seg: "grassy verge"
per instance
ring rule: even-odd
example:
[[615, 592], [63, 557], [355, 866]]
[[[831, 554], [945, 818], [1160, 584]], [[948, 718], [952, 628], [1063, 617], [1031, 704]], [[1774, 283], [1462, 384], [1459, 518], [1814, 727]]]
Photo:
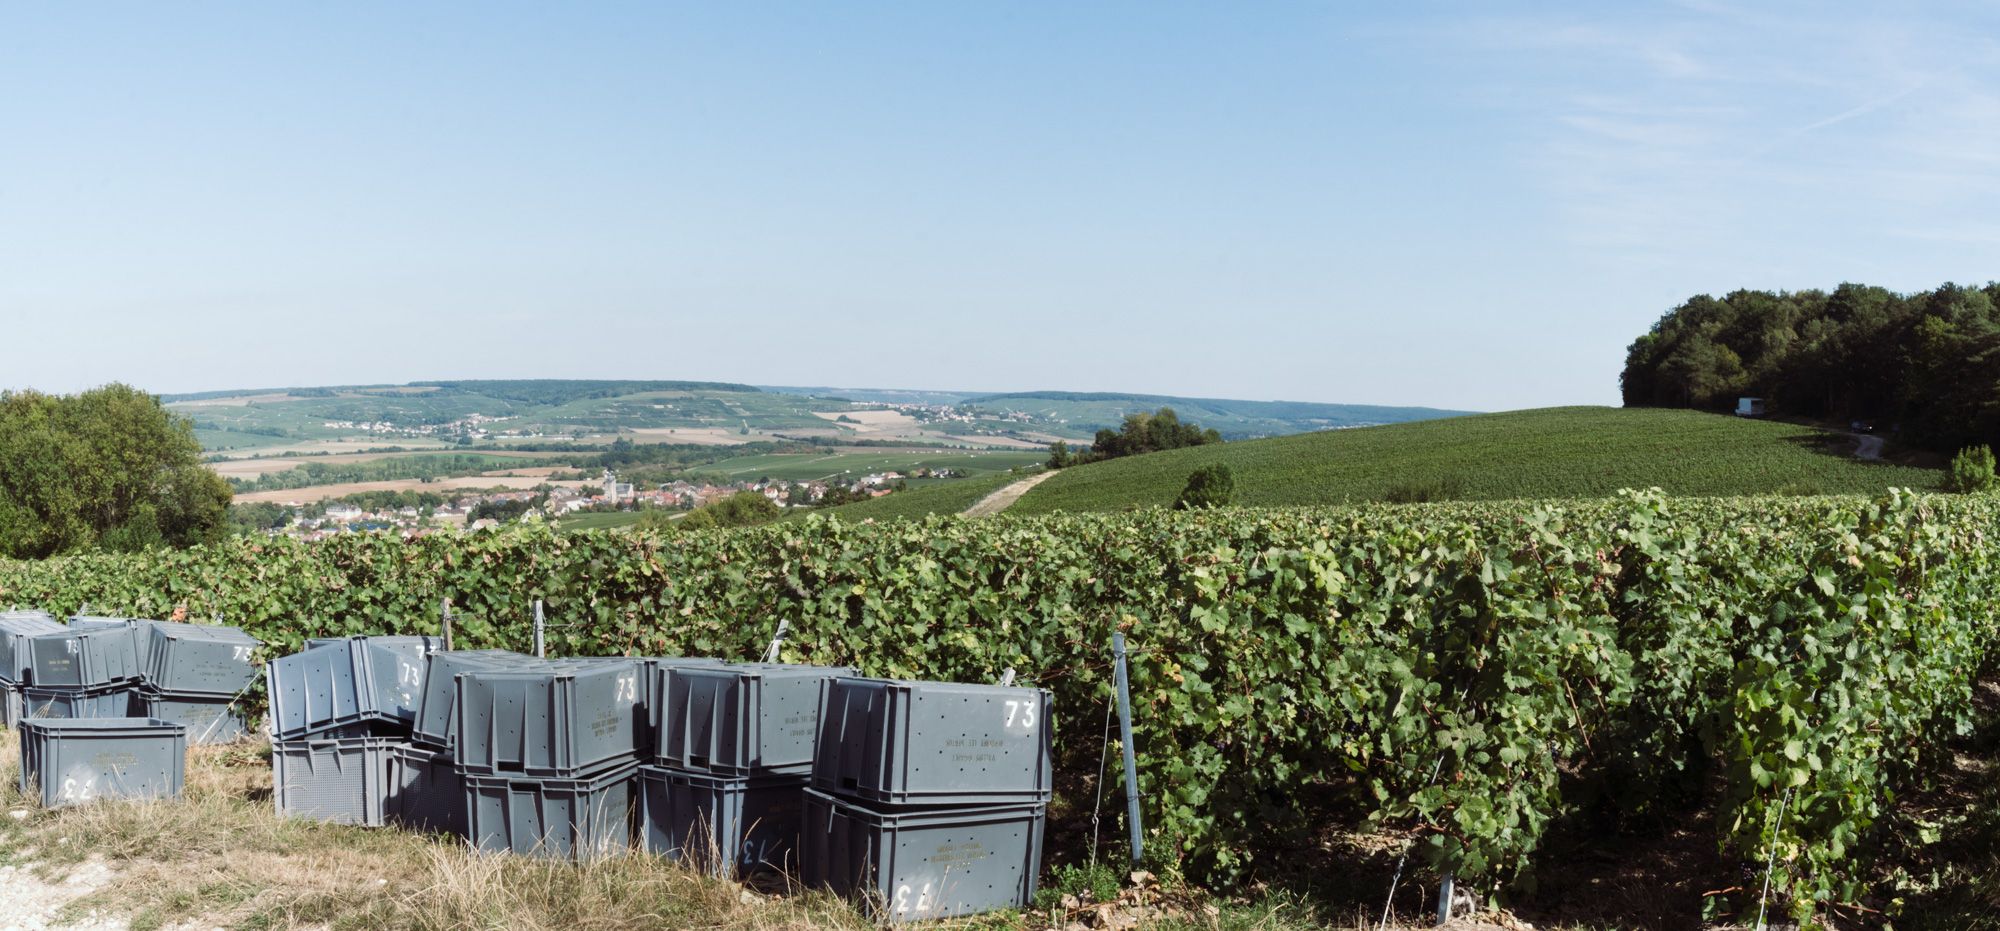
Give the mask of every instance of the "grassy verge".
[[[190, 750], [184, 799], [166, 803], [113, 802], [46, 811], [19, 790], [19, 741], [16, 732], [0, 729], [0, 864], [49, 884], [92, 871], [108, 879], [61, 908], [57, 922], [122, 917], [134, 931], [184, 926], [272, 929], [348, 929], [586, 931], [686, 928], [780, 931], [811, 928], [870, 929], [876, 924], [846, 903], [824, 894], [794, 890], [775, 895], [703, 876], [653, 856], [635, 855], [578, 863], [472, 852], [460, 844], [399, 830], [360, 828], [278, 817], [272, 809], [268, 746], [260, 742]], [[1302, 931], [1307, 928], [1363, 926], [1342, 921], [1328, 922], [1309, 904], [1281, 896], [1208, 908], [1192, 893], [1177, 890], [1155, 899], [1168, 907], [1140, 913], [1136, 927], [1169, 931]], [[1061, 928], [1085, 917], [1086, 908], [1063, 908], [1061, 898], [1107, 885], [1105, 875], [1059, 871], [1034, 909], [942, 923], [941, 927], [1030, 931]]]

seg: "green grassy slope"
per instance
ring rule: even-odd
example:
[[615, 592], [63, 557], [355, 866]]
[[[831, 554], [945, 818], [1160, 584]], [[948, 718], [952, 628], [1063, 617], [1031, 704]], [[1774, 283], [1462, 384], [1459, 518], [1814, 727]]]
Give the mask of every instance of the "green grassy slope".
[[1854, 460], [1844, 455], [1852, 443], [1843, 437], [1796, 426], [1687, 411], [1574, 407], [1511, 412], [1299, 435], [1166, 452], [1072, 468], [1031, 490], [1009, 513], [1100, 510], [1171, 503], [1194, 468], [1216, 462], [1228, 464], [1234, 474], [1236, 504], [1259, 506], [1304, 505], [1383, 500], [1399, 483], [1442, 482], [1455, 489], [1454, 497], [1471, 500], [1605, 496], [1621, 488], [1658, 486], [1682, 496], [1781, 493], [1871, 493], [1893, 485], [1932, 489], [1939, 483], [1938, 471]]

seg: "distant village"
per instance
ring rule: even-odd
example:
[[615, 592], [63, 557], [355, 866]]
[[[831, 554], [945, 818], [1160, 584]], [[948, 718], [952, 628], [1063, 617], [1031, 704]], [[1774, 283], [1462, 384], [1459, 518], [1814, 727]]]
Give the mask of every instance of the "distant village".
[[[855, 479], [806, 481], [760, 480], [718, 484], [675, 480], [652, 489], [639, 489], [607, 470], [599, 484], [581, 486], [548, 484], [531, 489], [452, 493], [444, 505], [367, 508], [343, 500], [321, 506], [303, 502], [286, 502], [292, 513], [289, 523], [268, 533], [312, 540], [346, 532], [396, 530], [408, 532], [486, 529], [516, 517], [555, 521], [575, 514], [647, 510], [689, 510], [745, 492], [758, 493], [784, 508], [808, 508], [820, 505], [831, 494], [843, 501], [884, 496], [895, 491], [908, 479], [962, 478], [962, 473], [948, 469], [918, 469], [908, 473], [890, 471], [865, 475]], [[481, 513], [505, 514], [506, 518], [485, 516]]]

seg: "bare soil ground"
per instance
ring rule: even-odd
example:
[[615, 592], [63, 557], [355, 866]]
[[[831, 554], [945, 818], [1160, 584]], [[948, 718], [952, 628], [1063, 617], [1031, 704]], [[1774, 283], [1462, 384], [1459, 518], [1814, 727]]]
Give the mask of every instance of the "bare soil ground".
[[981, 517], [999, 513], [1016, 502], [1035, 486], [1057, 474], [1056, 470], [1048, 470], [1009, 484], [985, 496], [964, 511], [963, 515], [969, 517]]

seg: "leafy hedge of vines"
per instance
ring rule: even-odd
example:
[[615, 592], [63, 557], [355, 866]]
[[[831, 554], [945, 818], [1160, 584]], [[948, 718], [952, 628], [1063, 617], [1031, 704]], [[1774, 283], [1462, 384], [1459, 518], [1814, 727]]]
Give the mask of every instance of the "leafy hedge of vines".
[[989, 681], [1007, 666], [1057, 692], [1059, 754], [1070, 777], [1095, 771], [1114, 625], [1132, 637], [1142, 790], [1154, 858], [1197, 877], [1223, 881], [1252, 869], [1269, 825], [1312, 819], [1330, 809], [1368, 812], [1369, 828], [1408, 832], [1435, 867], [1490, 886], [1523, 870], [1550, 820], [1590, 798], [1658, 805], [1659, 787], [1695, 771], [1720, 774], [1722, 847], [1759, 867], [1775, 851], [1775, 881], [1799, 915], [1864, 894], [1857, 883], [1893, 792], [1922, 775], [1930, 748], [1968, 722], [1972, 683], [1994, 654], [1992, 500], [1894, 493], [1886, 498], [1679, 500], [1651, 492], [1577, 505], [1495, 504], [1107, 515], [852, 524], [823, 519], [745, 530], [675, 534], [556, 534], [538, 527], [413, 539], [357, 534], [314, 543], [246, 538], [196, 550], [0, 563], [0, 603], [161, 616], [182, 604], [196, 617], [218, 612], [281, 649], [316, 635], [435, 631], [439, 598], [454, 600], [461, 645], [525, 648], [531, 600], [547, 600], [557, 652], [753, 656], [781, 618], [793, 623], [786, 660], [856, 664], [872, 675]]

